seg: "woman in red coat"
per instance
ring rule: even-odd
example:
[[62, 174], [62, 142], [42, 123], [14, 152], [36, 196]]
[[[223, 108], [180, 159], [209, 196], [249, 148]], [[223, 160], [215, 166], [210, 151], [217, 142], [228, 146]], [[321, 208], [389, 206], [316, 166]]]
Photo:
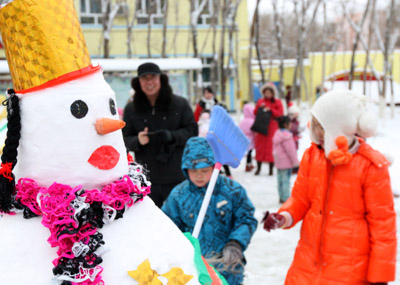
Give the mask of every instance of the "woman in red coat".
[[273, 175], [274, 158], [273, 160], [272, 149], [273, 145], [272, 143], [272, 139], [276, 130], [278, 129], [278, 124], [276, 118], [283, 116], [283, 107], [281, 101], [275, 97], [277, 96], [277, 91], [273, 83], [268, 83], [263, 85], [260, 90], [263, 96], [263, 97], [258, 100], [254, 112], [255, 116], [259, 108], [263, 108], [267, 111], [271, 111], [271, 118], [269, 122], [268, 129], [268, 134], [264, 135], [260, 133], [255, 133], [255, 137], [254, 139], [256, 154], [257, 168], [255, 174], [256, 175], [260, 174], [262, 162], [269, 162], [269, 175]]
[[364, 285], [377, 284], [382, 285], [395, 280], [396, 262], [396, 218], [388, 168], [389, 162], [382, 154], [375, 150], [355, 134], [365, 137], [372, 136], [375, 130], [376, 122], [364, 108], [364, 97], [347, 90], [328, 92], [318, 99], [312, 108], [311, 135], [313, 143], [306, 151], [301, 162], [298, 175], [290, 197], [277, 212], [266, 216], [263, 229], [290, 228], [302, 220], [301, 235], [292, 264], [286, 277], [285, 285], [299, 284], [328, 285]]

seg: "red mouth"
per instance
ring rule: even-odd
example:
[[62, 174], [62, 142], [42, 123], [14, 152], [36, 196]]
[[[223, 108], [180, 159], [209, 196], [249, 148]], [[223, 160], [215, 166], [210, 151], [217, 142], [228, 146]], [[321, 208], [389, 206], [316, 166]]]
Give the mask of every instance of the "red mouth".
[[103, 170], [108, 170], [114, 168], [117, 164], [119, 160], [120, 155], [116, 149], [114, 147], [110, 146], [101, 146], [94, 151], [88, 160], [89, 163], [95, 167], [96, 167]]

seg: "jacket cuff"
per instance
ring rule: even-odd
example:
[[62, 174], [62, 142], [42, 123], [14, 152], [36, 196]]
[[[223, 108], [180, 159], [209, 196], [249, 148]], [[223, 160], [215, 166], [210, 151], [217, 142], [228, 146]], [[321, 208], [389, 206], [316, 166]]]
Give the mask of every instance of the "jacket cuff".
[[289, 212], [285, 211], [279, 213], [281, 214], [281, 215], [285, 217], [285, 222], [281, 227], [281, 228], [285, 228], [290, 227], [293, 223], [293, 218]]
[[368, 271], [367, 280], [372, 283], [394, 281], [395, 279], [395, 275], [396, 267], [394, 262], [390, 261], [371, 259], [369, 263], [369, 267]]

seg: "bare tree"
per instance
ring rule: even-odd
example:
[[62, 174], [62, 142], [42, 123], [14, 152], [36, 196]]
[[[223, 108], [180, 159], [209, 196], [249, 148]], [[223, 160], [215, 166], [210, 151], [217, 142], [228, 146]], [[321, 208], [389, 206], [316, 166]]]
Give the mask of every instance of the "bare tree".
[[[194, 58], [198, 58], [199, 54], [198, 53], [197, 30], [197, 24], [199, 20], [199, 18], [204, 8], [207, 3], [207, 0], [202, 0], [200, 4], [196, 7], [196, 1], [194, 0], [190, 0], [190, 24], [192, 33], [193, 55]], [[201, 95], [201, 76], [200, 78], [199, 73], [196, 69], [194, 72], [195, 82], [195, 95], [196, 101], [198, 100]]]
[[112, 24], [115, 18], [120, 7], [120, 3], [116, 3], [112, 4], [111, 0], [102, 0], [101, 5], [102, 5], [103, 25], [103, 57], [105, 58], [109, 58], [110, 52], [110, 43]]
[[282, 36], [283, 38], [282, 31], [282, 19], [279, 14], [277, 6], [277, 0], [273, 0], [272, 2], [273, 10], [273, 15], [275, 27], [275, 36], [277, 44], [278, 52], [278, 56], [280, 61], [279, 68], [279, 88], [280, 88], [279, 92], [282, 96], [284, 85], [283, 81], [284, 75], [284, 62], [283, 47]]
[[[228, 58], [227, 63], [228, 61], [228, 68], [232, 71], [233, 75], [234, 78], [238, 78], [237, 66], [236, 61], [233, 55], [234, 55], [234, 47], [235, 45], [234, 34], [237, 30], [235, 19], [236, 19], [237, 11], [239, 5], [241, 1], [242, 0], [232, 0], [232, 2], [230, 2], [228, 15], [226, 19], [228, 30], [228, 43], [229, 49]], [[240, 81], [236, 79], [237, 83], [237, 92], [240, 92]], [[232, 62], [233, 66], [230, 66]]]
[[[371, 6], [370, 21], [368, 32], [368, 39], [367, 45], [365, 50], [366, 54], [366, 59], [370, 57], [371, 43], [373, 35], [373, 23], [375, 22], [376, 6], [376, 0], [372, 0]], [[367, 78], [368, 60], [365, 60], [363, 72], [363, 94], [366, 95], [367, 93]], [[376, 79], [379, 80], [379, 78]]]
[[[391, 71], [390, 56], [393, 52], [395, 45], [396, 40], [397, 42], [398, 29], [393, 33], [393, 28], [395, 20], [396, 10], [395, 6], [395, 2], [396, 1], [392, 0], [390, 4], [387, 9], [386, 25], [385, 36], [385, 41], [383, 41], [381, 36], [377, 17], [375, 17], [374, 26], [374, 34], [377, 40], [378, 45], [382, 52], [384, 57], [384, 68], [382, 82], [382, 88], [379, 87], [379, 82], [378, 80], [379, 103], [380, 117], [383, 118], [384, 116], [384, 111], [386, 104], [386, 99], [385, 99], [387, 84], [387, 77]], [[368, 63], [376, 79], [379, 80], [380, 76], [376, 71], [371, 61], [370, 57], [367, 58]], [[354, 30], [357, 30], [357, 26], [355, 24], [351, 19], [347, 12], [346, 14], [347, 18]], [[368, 45], [360, 34], [360, 41], [365, 49], [368, 49]]]
[[[260, 40], [259, 42], [260, 34], [260, 29], [259, 31], [260, 24], [259, 5], [256, 6], [255, 15], [255, 45], [256, 53], [258, 61], [260, 71], [261, 75], [261, 80], [263, 85], [265, 82], [265, 78], [264, 69], [262, 63], [262, 56], [260, 50]], [[270, 73], [272, 69], [272, 68], [271, 64], [270, 67]], [[269, 75], [269, 79], [270, 81], [270, 77]]]
[[163, 21], [162, 40], [162, 49], [161, 56], [164, 58], [168, 57], [166, 55], [167, 36], [166, 35], [167, 29], [168, 11], [168, 2], [170, 1], [164, 1], [163, 10]]
[[218, 61], [219, 65], [219, 71], [220, 77], [219, 75], [220, 83], [220, 90], [221, 98], [222, 102], [225, 102], [226, 98], [226, 93], [225, 95], [226, 87], [226, 72], [224, 67], [225, 63], [225, 56], [224, 58], [225, 50], [225, 40], [226, 24], [225, 20], [227, 19], [229, 11], [229, 0], [223, 0], [222, 9], [222, 28], [221, 33]]
[[[355, 30], [356, 35], [353, 44], [351, 61], [350, 65], [349, 80], [349, 89], [353, 88], [352, 87], [353, 76], [355, 67], [355, 55], [357, 48], [363, 29], [364, 24], [368, 14], [370, 6], [370, 0], [368, 0], [362, 17], [360, 21], [360, 24], [356, 26], [354, 30]], [[343, 4], [343, 9], [346, 9], [345, 4]]]
[[252, 55], [252, 49], [255, 44], [255, 28], [257, 19], [258, 9], [261, 0], [257, 0], [255, 10], [252, 19], [252, 23], [250, 29], [249, 49], [248, 58], [248, 78], [249, 84], [248, 89], [249, 99], [252, 100], [254, 99], [253, 92], [252, 68], [252, 61], [251, 63]]
[[[395, 16], [395, 30], [392, 36], [392, 39], [390, 44], [389, 45], [390, 56], [389, 59], [390, 64], [389, 73], [390, 78], [391, 96], [390, 104], [391, 108], [391, 117], [393, 118], [395, 115], [395, 102], [393, 80], [393, 67], [392, 69], [393, 63], [393, 52], [395, 48], [397, 40], [398, 40], [399, 36], [400, 17], [399, 16]], [[396, 9], [396, 15], [399, 10], [399, 6], [398, 5], [394, 8]]]
[[146, 10], [148, 16], [147, 27], [147, 38], [146, 42], [148, 57], [151, 58], [152, 58], [151, 47], [151, 40], [152, 22], [152, 14], [154, 13], [156, 6], [156, 0], [148, 0], [147, 12]]
[[[293, 94], [295, 99], [296, 97], [299, 102], [301, 98], [300, 98], [299, 94], [302, 83], [305, 90], [306, 100], [309, 101], [309, 96], [307, 87], [307, 83], [305, 79], [303, 61], [305, 53], [305, 45], [306, 39], [311, 28], [313, 24], [320, 4], [322, 0], [310, 1], [305, 0], [301, 0], [300, 14], [298, 8], [298, 0], [294, 0], [294, 8], [295, 16], [298, 20], [297, 21], [297, 26], [298, 34], [296, 47], [297, 49], [297, 53], [296, 58], [297, 62], [293, 78]], [[307, 18], [308, 12], [311, 7], [313, 2], [316, 2], [313, 9], [312, 16], [309, 22], [307, 24]], [[300, 72], [300, 85], [297, 77], [298, 75], [298, 69]]]
[[196, 1], [194, 0], [190, 0], [190, 15], [191, 13], [190, 23], [192, 34], [193, 54], [193, 55], [196, 59], [198, 57], [198, 53], [197, 32], [197, 24], [199, 20], [199, 18], [204, 8], [207, 3], [207, 0], [202, 0], [200, 4], [196, 7]]
[[[393, 28], [395, 20], [395, 0], [391, 0], [388, 13], [387, 14], [386, 23], [386, 27], [383, 56], [384, 54], [384, 63], [383, 84], [381, 98], [381, 105], [386, 96], [387, 83], [387, 79], [391, 72], [392, 67], [389, 56], [393, 53], [392, 46], [392, 37], [394, 33]], [[392, 103], [392, 111], [391, 113], [394, 118], [394, 103]], [[381, 115], [383, 115], [383, 106], [381, 109]], [[397, 34], [396, 37], [397, 39]]]
[[[366, 59], [371, 70], [376, 79], [379, 80], [380, 77], [374, 66], [370, 57], [370, 55], [368, 52], [368, 56]], [[357, 31], [357, 26], [353, 20], [350, 17], [347, 12], [345, 12], [345, 16], [350, 24], [353, 30]], [[368, 46], [365, 40], [361, 34], [359, 39], [360, 41], [360, 42], [365, 50], [369, 49], [368, 48]], [[381, 94], [381, 88], [379, 82], [378, 80], [378, 92]]]
[[175, 27], [174, 34], [172, 42], [174, 54], [175, 57], [177, 57], [177, 41], [179, 30], [179, 24], [178, 26], [179, 20], [179, 0], [175, 0]]
[[213, 9], [212, 8], [211, 24], [213, 33], [212, 42], [212, 52], [213, 56], [210, 69], [211, 69], [211, 84], [213, 91], [217, 90], [218, 75], [218, 66], [217, 62], [218, 60], [218, 56], [216, 52], [217, 27], [217, 25], [219, 17], [220, 5], [220, 1], [212, 1]]
[[[139, 4], [140, 0], [135, 0], [134, 12], [130, 13], [130, 8], [125, 15], [125, 18], [127, 26], [127, 42], [126, 40], [127, 48], [127, 57], [130, 58], [132, 57], [132, 43], [133, 31], [133, 27], [137, 18], [137, 16], [139, 9]], [[124, 2], [127, 7], [129, 7], [126, 1]], [[132, 14], [132, 18], [130, 20], [130, 14]]]
[[212, 27], [211, 27], [207, 29], [203, 42], [202, 46], [201, 44], [200, 52], [198, 53], [203, 54], [204, 54], [204, 52], [208, 43], [209, 43], [209, 37], [212, 31]]
[[320, 95], [323, 95], [324, 91], [325, 80], [326, 58], [327, 38], [326, 40], [327, 32], [327, 16], [326, 1], [324, 0], [323, 5], [323, 31], [322, 36], [323, 34], [322, 40], [323, 44], [322, 47], [323, 49], [322, 54], [323, 52], [322, 59], [322, 79], [320, 91]]

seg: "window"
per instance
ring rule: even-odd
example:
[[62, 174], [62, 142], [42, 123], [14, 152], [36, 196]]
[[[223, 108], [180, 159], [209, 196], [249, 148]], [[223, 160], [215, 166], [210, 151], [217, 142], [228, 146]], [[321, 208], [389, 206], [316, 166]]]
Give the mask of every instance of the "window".
[[[213, 15], [213, 1], [211, 0], [206, 0], [206, 3], [198, 19], [198, 24], [206, 25], [210, 25], [212, 20], [211, 19]], [[196, 9], [197, 9], [203, 0], [195, 0], [195, 5]]]
[[[213, 58], [211, 57], [203, 57], [201, 58], [203, 66], [201, 73], [202, 73], [202, 77], [203, 85], [206, 86], [211, 86], [212, 83], [211, 72]], [[215, 77], [214, 80], [215, 82], [216, 80], [216, 84], [218, 87], [218, 79], [217, 81]], [[217, 77], [219, 76], [217, 75], [213, 75]], [[215, 89], [214, 92], [216, 91]]]
[[148, 24], [149, 20], [149, 14], [150, 16], [150, 23], [153, 24], [162, 24], [163, 22], [163, 10], [164, 4], [166, 0], [141, 0], [139, 3], [137, 18], [138, 24]]
[[80, 0], [80, 9], [81, 7], [80, 19], [82, 24], [102, 24], [103, 15], [102, 14], [102, 9], [101, 4], [102, 0]]

